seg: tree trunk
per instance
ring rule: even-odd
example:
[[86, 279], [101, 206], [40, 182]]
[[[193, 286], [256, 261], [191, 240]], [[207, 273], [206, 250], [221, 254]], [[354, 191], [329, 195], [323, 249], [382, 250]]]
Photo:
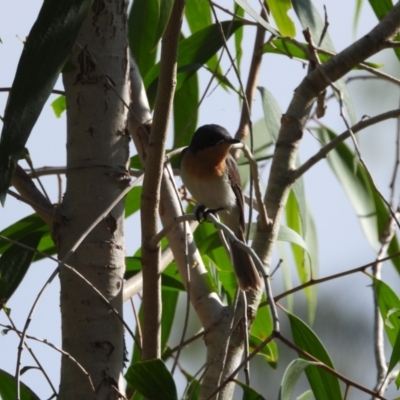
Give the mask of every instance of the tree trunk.
[[[127, 133], [127, 109], [125, 105], [129, 102], [126, 17], [127, 5], [125, 0], [95, 0], [85, 21], [63, 76], [66, 94], [67, 108], [67, 186], [61, 209], [61, 222], [54, 230], [60, 259], [66, 254], [95, 219], [104, 213], [104, 211], [129, 183], [128, 163], [129, 159], [129, 137]], [[117, 399], [123, 391], [122, 372], [124, 361], [124, 331], [121, 322], [94, 290], [76, 274], [63, 267], [60, 272], [61, 292], [62, 336], [63, 349], [78, 361], [89, 375], [90, 379], [78, 367], [76, 363], [65, 356], [62, 360], [59, 399]], [[88, 235], [67, 263], [88, 279], [111, 303], [122, 316], [122, 289], [125, 264], [124, 233], [124, 205], [122, 200]], [[91, 387], [90, 380], [96, 392]]]

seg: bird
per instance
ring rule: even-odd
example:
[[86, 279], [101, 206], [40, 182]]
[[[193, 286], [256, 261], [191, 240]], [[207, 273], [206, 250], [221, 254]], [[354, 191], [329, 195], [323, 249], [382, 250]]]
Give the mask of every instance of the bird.
[[[184, 185], [199, 205], [198, 210], [209, 212], [218, 213], [225, 225], [230, 228], [239, 240], [245, 243], [244, 200], [237, 163], [229, 152], [232, 145], [241, 142], [233, 138], [224, 127], [214, 124], [208, 124], [198, 128], [193, 135], [189, 145], [182, 150], [180, 158], [180, 175]], [[261, 283], [259, 274], [250, 255], [241, 248], [231, 244], [231, 257], [239, 288], [243, 291], [261, 289]], [[197, 211], [195, 216], [199, 217]]]

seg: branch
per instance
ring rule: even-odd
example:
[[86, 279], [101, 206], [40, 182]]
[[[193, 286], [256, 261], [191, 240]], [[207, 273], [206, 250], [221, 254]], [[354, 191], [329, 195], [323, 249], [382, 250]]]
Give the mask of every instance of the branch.
[[175, 0], [167, 27], [163, 36], [161, 54], [159, 81], [152, 130], [149, 137], [149, 145], [147, 149], [147, 157], [145, 165], [145, 176], [143, 181], [141, 215], [142, 237], [143, 299], [143, 313], [144, 317], [143, 330], [143, 345], [142, 360], [160, 358], [160, 332], [161, 320], [160, 251], [159, 246], [155, 247], [149, 246], [149, 240], [157, 233], [158, 211], [160, 199], [160, 190], [164, 161], [165, 146], [175, 87], [176, 86], [177, 52], [185, 4], [185, 0]]
[[339, 144], [343, 142], [351, 136], [351, 131], [354, 133], [358, 133], [359, 131], [380, 122], [393, 118], [400, 118], [400, 109], [396, 109], [385, 113], [380, 114], [374, 117], [366, 119], [361, 121], [355, 125], [349, 130], [345, 131], [323, 147], [313, 156], [298, 168], [292, 172], [292, 179], [296, 180], [300, 177], [318, 162], [323, 159], [325, 159], [329, 152], [335, 149]]
[[[31, 206], [42, 219], [48, 225], [52, 228], [54, 221], [55, 223], [56, 215], [55, 209], [49, 201], [38, 189], [35, 185], [32, 180], [26, 172], [17, 164], [12, 181], [12, 184], [15, 188], [20, 194], [21, 198], [15, 197], [22, 201], [24, 201]], [[9, 194], [14, 195], [13, 192]]]
[[[400, 21], [400, 3], [397, 3], [373, 30], [325, 63], [318, 69], [313, 70], [305, 77], [296, 90], [288, 109], [282, 118], [280, 130], [272, 163], [265, 199], [265, 203], [269, 219], [274, 222], [264, 230], [258, 223], [253, 242], [253, 247], [265, 265], [269, 267], [274, 249], [284, 208], [293, 182], [293, 173], [297, 156], [297, 152], [303, 136], [303, 131], [314, 103], [319, 94], [327, 88], [328, 83], [324, 76], [329, 77], [329, 81], [334, 82], [346, 74], [357, 65], [386, 47], [386, 41], [394, 37], [399, 29]], [[319, 71], [324, 70], [324, 75]]]

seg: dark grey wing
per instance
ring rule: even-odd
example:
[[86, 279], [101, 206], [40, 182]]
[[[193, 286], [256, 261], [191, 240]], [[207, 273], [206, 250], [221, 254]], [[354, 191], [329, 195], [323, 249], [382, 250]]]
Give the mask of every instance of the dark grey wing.
[[[250, 255], [246, 252], [232, 243], [231, 247], [232, 259], [234, 268], [240, 288], [243, 292], [249, 289], [258, 290], [262, 287], [258, 272]], [[236, 201], [239, 217], [239, 224], [240, 228], [234, 233], [237, 235], [238, 239], [246, 243], [245, 238], [244, 202], [243, 194], [240, 179], [240, 177], [236, 162], [230, 154], [226, 160], [230, 183], [236, 197]]]
[[245, 231], [244, 208], [244, 201], [239, 172], [237, 166], [237, 164], [233, 157], [229, 154], [227, 158], [226, 157], [226, 162], [230, 183], [236, 197], [237, 205], [239, 210], [240, 218], [239, 222], [242, 229], [243, 236]]

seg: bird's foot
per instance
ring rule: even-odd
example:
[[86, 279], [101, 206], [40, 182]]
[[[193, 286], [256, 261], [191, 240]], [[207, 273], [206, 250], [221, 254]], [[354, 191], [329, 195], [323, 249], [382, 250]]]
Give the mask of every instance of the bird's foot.
[[203, 205], [199, 205], [195, 211], [195, 215], [198, 222], [206, 221], [209, 222], [211, 221], [207, 221], [207, 217], [209, 213], [215, 214], [220, 211], [224, 210], [224, 208], [222, 207], [215, 209], [208, 209]]

